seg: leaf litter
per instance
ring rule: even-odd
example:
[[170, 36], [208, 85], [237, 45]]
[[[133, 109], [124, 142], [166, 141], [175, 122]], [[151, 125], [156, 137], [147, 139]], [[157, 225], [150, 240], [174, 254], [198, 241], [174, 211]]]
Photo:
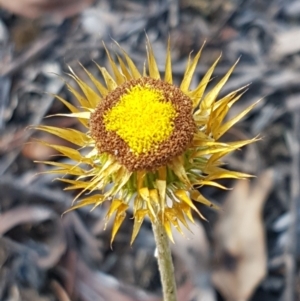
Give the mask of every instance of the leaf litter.
[[[203, 189], [203, 194], [212, 197], [223, 209], [216, 211], [204, 209], [209, 222], [196, 220], [196, 225], [190, 225], [192, 232], [176, 238], [173, 253], [180, 300], [212, 300], [291, 301], [299, 299], [299, 244], [295, 242], [299, 232], [299, 198], [294, 183], [299, 183], [298, 168], [299, 153], [297, 146], [299, 142], [297, 119], [299, 115], [300, 47], [296, 37], [300, 29], [299, 1], [228, 0], [224, 1], [150, 0], [100, 0], [79, 16], [59, 22], [45, 18], [37, 20], [33, 29], [27, 21], [0, 10], [0, 59], [1, 63], [0, 98], [0, 300], [74, 301], [85, 300], [160, 300], [160, 285], [154, 252], [155, 248], [149, 223], [145, 223], [133, 246], [129, 247], [129, 229], [133, 220], [128, 219], [117, 237], [112, 251], [108, 242], [109, 229], [103, 231], [106, 206], [93, 210], [83, 209], [61, 216], [71, 203], [74, 195], [61, 191], [61, 184], [53, 175], [37, 176], [46, 167], [34, 165], [31, 161], [36, 154], [44, 160], [54, 154], [35, 144], [27, 144], [28, 140], [40, 139], [36, 134], [26, 128], [31, 125], [61, 125], [79, 129], [81, 124], [68, 124], [69, 120], [63, 117], [58, 120], [43, 118], [61, 111], [62, 105], [51, 96], [58, 93], [76, 105], [59, 77], [63, 77], [68, 65], [84, 79], [78, 60], [94, 74], [98, 72], [92, 60], [105, 64], [103, 42], [113, 48], [112, 38], [121, 43], [139, 67], [143, 68], [145, 30], [152, 43], [159, 62], [164, 62], [164, 42], [171, 36], [174, 76], [174, 81], [178, 83], [182, 77], [187, 57], [191, 50], [197, 51], [206, 39], [201, 62], [196, 71], [197, 81], [222, 51], [222, 61], [214, 72], [217, 81], [241, 55], [240, 61], [222, 95], [231, 89], [252, 83], [241, 101], [234, 108], [237, 112], [257, 100], [263, 98], [259, 106], [228, 135], [250, 138], [259, 134], [263, 139], [228, 158], [228, 164], [242, 172], [249, 172], [259, 177], [255, 180], [241, 182], [235, 186], [233, 181], [221, 183], [234, 190], [226, 192], [210, 188]], [[274, 180], [270, 179], [270, 169], [274, 171]]]

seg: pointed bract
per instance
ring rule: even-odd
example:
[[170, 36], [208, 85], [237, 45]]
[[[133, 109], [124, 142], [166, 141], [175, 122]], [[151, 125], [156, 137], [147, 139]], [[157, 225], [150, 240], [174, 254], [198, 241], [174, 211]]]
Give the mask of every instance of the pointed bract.
[[[142, 75], [127, 53], [116, 43], [123, 56], [117, 56], [117, 62], [104, 46], [113, 75], [101, 66], [97, 65], [104, 79], [105, 86], [92, 74], [82, 66], [97, 91], [82, 80], [70, 68], [70, 75], [79, 86], [81, 92], [66, 83], [67, 87], [78, 101], [78, 108], [59, 96], [54, 96], [69, 109], [70, 113], [59, 114], [55, 116], [65, 116], [77, 119], [86, 129], [82, 131], [43, 125], [34, 128], [52, 134], [76, 145], [80, 149], [75, 149], [61, 145], [53, 145], [46, 142], [41, 143], [54, 149], [60, 154], [74, 161], [74, 164], [61, 162], [49, 161], [40, 162], [50, 166], [46, 173], [61, 175], [60, 181], [68, 185], [64, 190], [75, 190], [79, 191], [71, 207], [66, 212], [86, 206], [91, 206], [91, 210], [105, 202], [109, 204], [105, 220], [105, 225], [113, 218], [111, 243], [113, 241], [125, 218], [128, 208], [132, 207], [134, 221], [131, 241], [131, 245], [138, 234], [144, 219], [148, 217], [152, 223], [160, 221], [163, 225], [169, 238], [173, 242], [172, 227], [183, 234], [182, 226], [189, 229], [187, 220], [194, 222], [192, 211], [196, 212], [201, 218], [205, 219], [193, 201], [200, 203], [214, 209], [219, 209], [218, 205], [214, 204], [200, 193], [201, 186], [207, 185], [221, 189], [229, 189], [216, 182], [220, 179], [247, 179], [249, 175], [241, 172], [231, 171], [224, 168], [221, 159], [228, 154], [258, 140], [258, 136], [252, 139], [227, 143], [219, 140], [228, 130], [245, 116], [257, 103], [250, 106], [226, 122], [227, 114], [234, 103], [238, 101], [246, 90], [246, 86], [232, 92], [218, 100], [218, 95], [233, 71], [236, 63], [206, 95], [205, 91], [220, 57], [210, 67], [194, 90], [189, 89], [203, 46], [193, 59], [189, 58], [180, 88], [173, 86], [170, 44], [170, 39], [167, 47], [164, 80], [160, 80], [160, 74], [151, 45], [147, 38], [148, 71], [145, 66]], [[155, 142], [150, 148], [150, 157], [143, 148], [140, 153], [133, 154], [133, 150], [126, 145], [126, 139], [136, 135], [137, 127], [130, 133], [131, 127], [127, 125], [124, 140], [116, 131], [107, 129], [105, 121], [109, 113], [121, 103], [120, 115], [115, 115], [111, 122], [115, 126], [116, 116], [120, 116], [121, 128], [130, 114], [130, 124], [140, 117], [148, 107], [156, 106], [155, 116], [151, 116], [147, 125], [143, 118], [137, 132], [146, 131], [158, 120], [159, 131], [154, 135], [152, 129], [147, 137]], [[125, 154], [132, 162], [141, 156], [141, 160], [153, 162], [165, 162], [145, 168], [130, 168], [122, 161]], [[165, 134], [161, 145], [155, 140], [163, 130], [163, 122], [167, 122], [164, 131], [171, 129], [170, 134]], [[138, 107], [144, 96], [148, 95], [142, 109]], [[180, 143], [184, 146], [177, 152], [171, 153]], [[126, 109], [128, 104], [135, 110], [133, 115]], [[166, 102], [169, 106], [161, 113], [158, 108], [162, 108]], [[161, 119], [155, 117], [166, 115], [168, 110], [170, 117]], [[109, 143], [114, 143], [111, 149], [105, 148]], [[138, 145], [142, 138], [133, 143]], [[168, 141], [167, 148], [162, 147]], [[103, 134], [108, 134], [105, 141]], [[105, 110], [101, 112], [102, 105]]]

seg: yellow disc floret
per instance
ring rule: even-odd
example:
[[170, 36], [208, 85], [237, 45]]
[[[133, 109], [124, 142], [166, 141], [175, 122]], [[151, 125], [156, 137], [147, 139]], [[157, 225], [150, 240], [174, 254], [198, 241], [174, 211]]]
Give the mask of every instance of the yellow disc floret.
[[124, 94], [120, 98], [116, 105], [107, 112], [104, 116], [104, 123], [107, 131], [113, 131], [128, 144], [132, 152], [137, 155], [151, 151], [153, 151], [157, 145], [169, 138], [174, 128], [174, 119], [176, 116], [176, 111], [172, 103], [165, 100], [163, 93], [159, 90], [149, 86], [144, 86], [138, 85], [131, 88]]

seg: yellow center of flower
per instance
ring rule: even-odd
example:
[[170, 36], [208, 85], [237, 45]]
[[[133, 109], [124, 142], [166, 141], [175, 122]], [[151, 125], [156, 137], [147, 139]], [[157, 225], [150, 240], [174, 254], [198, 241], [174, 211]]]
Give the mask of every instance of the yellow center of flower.
[[113, 131], [126, 142], [132, 151], [137, 155], [142, 153], [146, 153], [154, 149], [160, 143], [169, 138], [174, 128], [174, 119], [176, 116], [176, 111], [172, 103], [166, 101], [162, 92], [161, 91], [148, 86], [137, 85], [133, 87], [126, 93], [121, 96], [117, 104], [104, 115], [104, 123], [107, 131]]

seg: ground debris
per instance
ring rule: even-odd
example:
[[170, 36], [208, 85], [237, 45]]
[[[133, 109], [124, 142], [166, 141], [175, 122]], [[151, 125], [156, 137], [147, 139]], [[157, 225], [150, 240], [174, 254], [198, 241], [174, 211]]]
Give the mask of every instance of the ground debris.
[[[28, 126], [41, 124], [81, 129], [81, 125], [66, 118], [44, 118], [62, 111], [63, 107], [54, 95], [58, 94], [73, 104], [78, 105], [65, 86], [64, 80], [73, 85], [67, 75], [69, 66], [81, 77], [88, 81], [78, 61], [95, 74], [99, 72], [94, 62], [108, 67], [103, 41], [109, 49], [118, 52], [113, 40], [120, 42], [142, 71], [144, 65], [146, 32], [152, 44], [160, 71], [164, 70], [166, 42], [170, 36], [175, 84], [181, 80], [191, 49], [195, 52], [207, 41], [192, 85], [194, 85], [222, 52], [222, 61], [215, 70], [213, 81], [218, 80], [240, 57], [240, 62], [220, 96], [244, 85], [251, 84], [242, 99], [232, 109], [232, 113], [239, 112], [258, 99], [263, 99], [246, 119], [228, 133], [227, 138], [249, 139], [259, 134], [262, 140], [228, 157], [229, 167], [254, 174], [258, 180], [241, 182], [236, 186], [231, 181], [224, 184], [235, 189], [228, 194], [213, 188], [203, 188], [203, 193], [224, 206], [220, 213], [206, 209], [202, 209], [210, 223], [198, 221], [190, 226], [196, 237], [189, 233], [175, 238], [176, 244], [173, 250], [180, 301], [207, 300], [291, 301], [300, 299], [299, 259], [300, 253], [297, 237], [300, 229], [298, 184], [299, 180], [299, 130], [298, 123], [300, 107], [300, 1], [228, 0], [153, 0], [98, 0], [78, 16], [62, 20], [44, 17], [33, 22], [0, 10], [0, 264], [0, 300], [67, 301], [112, 300], [129, 301], [160, 300], [160, 280], [154, 255], [155, 247], [149, 222], [145, 222], [133, 246], [129, 246], [132, 224], [129, 218], [121, 228], [111, 251], [109, 243], [110, 223], [104, 232], [105, 205], [90, 212], [90, 208], [84, 208], [60, 217], [72, 202], [75, 195], [62, 191], [62, 184], [52, 175], [35, 175], [46, 170], [46, 166], [34, 164], [32, 160], [46, 160], [55, 153], [34, 142], [42, 138]], [[52, 143], [60, 143], [56, 138], [41, 137]], [[269, 170], [273, 170], [273, 180], [269, 178]]]

